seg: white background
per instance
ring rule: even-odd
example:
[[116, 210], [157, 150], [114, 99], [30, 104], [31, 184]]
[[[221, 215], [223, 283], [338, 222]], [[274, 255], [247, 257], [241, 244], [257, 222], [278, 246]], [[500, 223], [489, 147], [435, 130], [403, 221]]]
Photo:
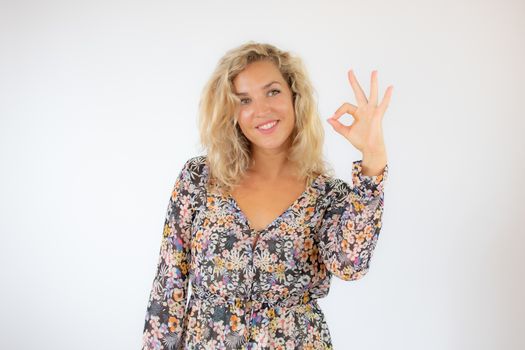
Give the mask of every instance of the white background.
[[[377, 68], [381, 99], [388, 84], [394, 85], [393, 96], [383, 122], [390, 174], [386, 186], [383, 226], [368, 276], [351, 283], [334, 278], [329, 296], [319, 302], [325, 312], [336, 349], [525, 349], [524, 216], [524, 68], [525, 4], [520, 1], [280, 1], [179, 2], [171, 1], [4, 1], [0, 1], [0, 274], [0, 346], [4, 349], [139, 349], [147, 301], [156, 266], [165, 212], [173, 183], [187, 158], [200, 154], [196, 117], [200, 92], [222, 54], [250, 39], [271, 43], [302, 56], [314, 84], [326, 133], [325, 152], [340, 178], [350, 181], [351, 162], [362, 155], [324, 120], [344, 102], [357, 103], [345, 73], [352, 67], [368, 96], [370, 72]], [[349, 125], [349, 114], [340, 120]]]

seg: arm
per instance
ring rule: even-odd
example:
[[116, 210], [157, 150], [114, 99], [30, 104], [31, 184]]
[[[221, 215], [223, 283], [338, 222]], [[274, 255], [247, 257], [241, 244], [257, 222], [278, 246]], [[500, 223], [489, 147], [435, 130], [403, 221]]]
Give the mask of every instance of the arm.
[[352, 172], [352, 179], [354, 184], [352, 188], [345, 182], [337, 178], [328, 186], [325, 201], [326, 208], [318, 234], [319, 249], [321, 257], [328, 270], [343, 280], [355, 280], [364, 276], [368, 271], [371, 258], [380, 232], [383, 209], [384, 187], [388, 174], [388, 165], [385, 165], [382, 173], [372, 176], [364, 176], [362, 170], [362, 160], [353, 161]]
[[179, 174], [173, 187], [165, 218], [158, 262], [156, 272], [150, 292], [143, 334], [142, 349], [147, 350], [178, 349], [182, 344], [187, 291], [189, 278], [191, 230], [191, 225], [194, 212], [194, 192], [198, 189], [191, 181], [191, 160], [188, 160]]

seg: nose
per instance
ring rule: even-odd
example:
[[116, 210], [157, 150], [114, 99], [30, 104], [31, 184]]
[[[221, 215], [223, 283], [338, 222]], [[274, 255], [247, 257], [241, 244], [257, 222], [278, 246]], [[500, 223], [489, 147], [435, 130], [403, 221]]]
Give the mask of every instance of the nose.
[[263, 99], [256, 100], [254, 104], [254, 113], [256, 117], [265, 117], [270, 113], [271, 109], [270, 104], [267, 100], [268, 99], [263, 98]]

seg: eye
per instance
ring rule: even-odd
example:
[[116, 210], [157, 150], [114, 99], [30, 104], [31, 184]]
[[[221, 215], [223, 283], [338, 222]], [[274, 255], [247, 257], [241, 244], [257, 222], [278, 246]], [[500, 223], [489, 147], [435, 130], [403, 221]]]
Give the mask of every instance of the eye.
[[[240, 101], [241, 104], [246, 104], [245, 101], [249, 101], [251, 99], [247, 98], [241, 98]], [[272, 89], [274, 90], [270, 90], [270, 93], [276, 92], [275, 95], [278, 94], [281, 92], [279, 89]], [[274, 95], [270, 95], [273, 96], [274, 96]]]

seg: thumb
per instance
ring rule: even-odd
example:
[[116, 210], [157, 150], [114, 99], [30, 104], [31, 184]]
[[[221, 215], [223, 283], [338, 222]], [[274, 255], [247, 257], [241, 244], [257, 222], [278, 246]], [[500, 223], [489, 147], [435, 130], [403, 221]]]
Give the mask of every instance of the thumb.
[[327, 120], [337, 133], [343, 134], [343, 131], [345, 127], [342, 123], [335, 119], [329, 118], [327, 118]]

